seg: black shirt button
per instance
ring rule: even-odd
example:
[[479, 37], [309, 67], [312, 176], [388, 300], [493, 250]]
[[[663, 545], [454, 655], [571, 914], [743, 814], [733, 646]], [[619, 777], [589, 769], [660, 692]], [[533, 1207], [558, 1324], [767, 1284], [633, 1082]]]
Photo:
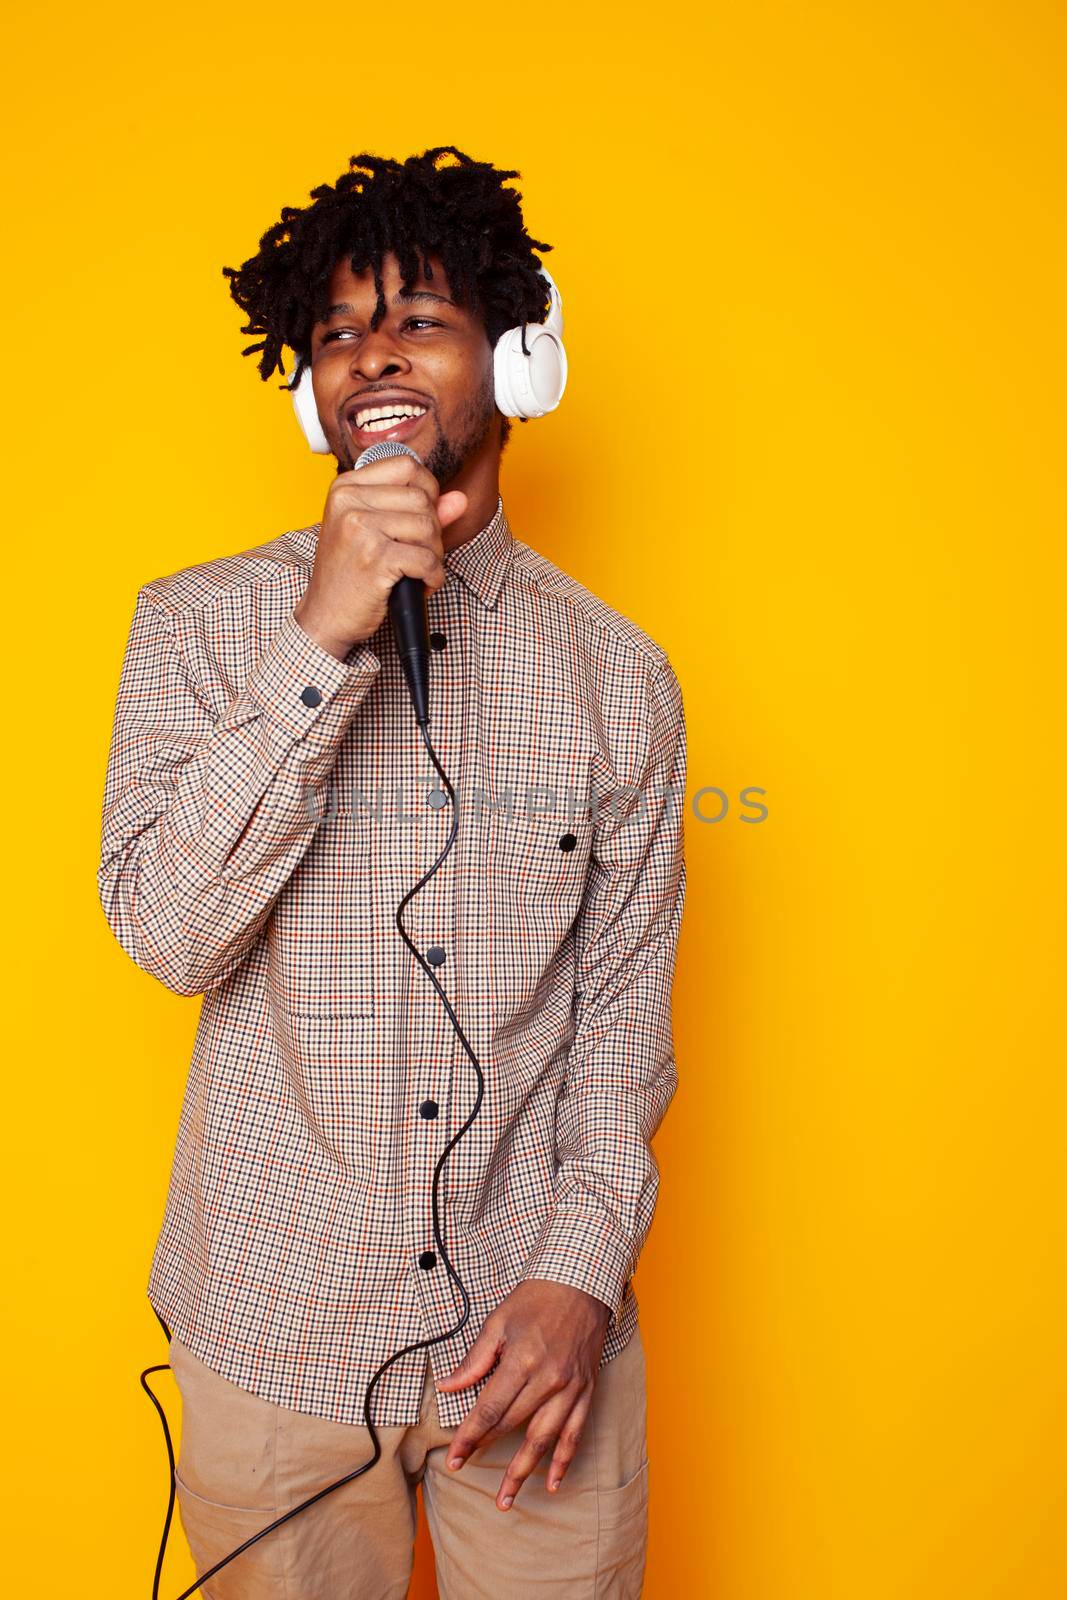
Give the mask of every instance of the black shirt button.
[[436, 1262], [436, 1254], [432, 1251], [426, 1251], [419, 1255], [418, 1259], [420, 1267], [426, 1270], [434, 1269]]
[[314, 686], [307, 686], [303, 690], [300, 696], [301, 701], [306, 705], [310, 707], [317, 707], [321, 702], [323, 697], [318, 688]]
[[576, 836], [572, 833], [567, 832], [558, 841], [560, 850], [568, 852], [574, 849], [577, 843]]
[[429, 948], [426, 954], [427, 959], [431, 965], [438, 966], [444, 962], [446, 958], [446, 952], [441, 946], [434, 946]]
[[423, 1118], [432, 1119], [437, 1117], [439, 1109], [438, 1103], [432, 1099], [426, 1099], [419, 1105], [419, 1113]]
[[440, 632], [434, 631], [429, 634], [429, 641], [431, 648], [435, 651], [441, 651], [445, 649], [446, 645], [446, 636]]

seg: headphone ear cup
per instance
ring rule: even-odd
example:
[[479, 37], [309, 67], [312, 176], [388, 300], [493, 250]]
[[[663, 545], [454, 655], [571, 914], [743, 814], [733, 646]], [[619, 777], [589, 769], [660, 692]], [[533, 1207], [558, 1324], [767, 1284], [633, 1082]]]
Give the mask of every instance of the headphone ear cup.
[[[501, 335], [494, 349], [495, 398], [498, 409], [507, 417], [532, 418], [544, 415], [558, 406], [567, 383], [567, 359], [563, 341], [563, 307], [559, 290], [547, 269], [541, 264], [538, 269], [550, 289], [550, 306], [544, 322], [512, 328]], [[523, 351], [524, 332], [527, 353]]]
[[302, 431], [309, 446], [315, 454], [332, 454], [331, 447], [322, 428], [315, 401], [310, 367], [305, 366], [299, 382], [294, 385], [291, 380], [289, 385], [295, 412]]
[[565, 389], [567, 378], [567, 359], [562, 339], [546, 329], [527, 330], [527, 348], [531, 352], [526, 365], [533, 397], [538, 409], [535, 414], [544, 414], [558, 407]]
[[494, 350], [494, 376], [496, 405], [505, 416], [519, 418], [537, 418], [556, 408], [565, 390], [567, 378], [567, 359], [562, 340], [542, 324], [526, 324], [525, 331], [528, 356], [522, 352], [523, 331], [521, 327], [508, 330], [500, 336]]

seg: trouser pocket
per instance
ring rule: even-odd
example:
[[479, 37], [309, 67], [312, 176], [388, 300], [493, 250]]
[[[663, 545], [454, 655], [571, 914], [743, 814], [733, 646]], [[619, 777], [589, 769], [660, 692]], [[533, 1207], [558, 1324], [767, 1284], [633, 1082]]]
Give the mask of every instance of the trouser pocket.
[[[275, 1487], [278, 1408], [222, 1378], [176, 1340], [171, 1341], [171, 1363], [182, 1400], [181, 1444], [175, 1474], [180, 1520], [199, 1576], [274, 1520], [278, 1513]], [[271, 1533], [225, 1566], [203, 1591], [206, 1600], [285, 1600], [281, 1543], [286, 1534], [283, 1527]]]

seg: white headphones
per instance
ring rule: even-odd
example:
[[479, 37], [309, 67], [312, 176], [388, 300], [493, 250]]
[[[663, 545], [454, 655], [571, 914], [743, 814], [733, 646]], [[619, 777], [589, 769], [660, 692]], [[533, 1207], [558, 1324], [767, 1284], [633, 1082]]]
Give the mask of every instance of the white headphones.
[[[494, 381], [496, 406], [506, 417], [537, 418], [556, 408], [565, 390], [567, 378], [567, 359], [562, 339], [563, 327], [562, 300], [548, 269], [541, 266], [539, 270], [548, 283], [551, 297], [549, 309], [544, 323], [530, 323], [507, 330], [498, 339], [494, 348]], [[322, 429], [315, 402], [310, 367], [306, 365], [299, 382], [294, 386], [290, 377], [289, 385], [296, 415], [309, 446], [314, 453], [331, 454], [331, 448]], [[522, 348], [524, 334], [527, 353]]]

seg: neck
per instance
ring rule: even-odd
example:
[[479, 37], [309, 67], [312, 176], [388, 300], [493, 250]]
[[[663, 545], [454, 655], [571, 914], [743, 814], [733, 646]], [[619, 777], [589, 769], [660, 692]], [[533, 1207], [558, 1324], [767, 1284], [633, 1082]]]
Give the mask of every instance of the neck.
[[460, 472], [446, 484], [442, 484], [442, 490], [460, 490], [467, 496], [468, 504], [462, 516], [443, 530], [443, 545], [446, 553], [477, 535], [492, 519], [496, 511], [499, 494], [499, 476], [501, 447], [498, 415], [495, 427], [490, 428], [483, 442], [468, 458]]

